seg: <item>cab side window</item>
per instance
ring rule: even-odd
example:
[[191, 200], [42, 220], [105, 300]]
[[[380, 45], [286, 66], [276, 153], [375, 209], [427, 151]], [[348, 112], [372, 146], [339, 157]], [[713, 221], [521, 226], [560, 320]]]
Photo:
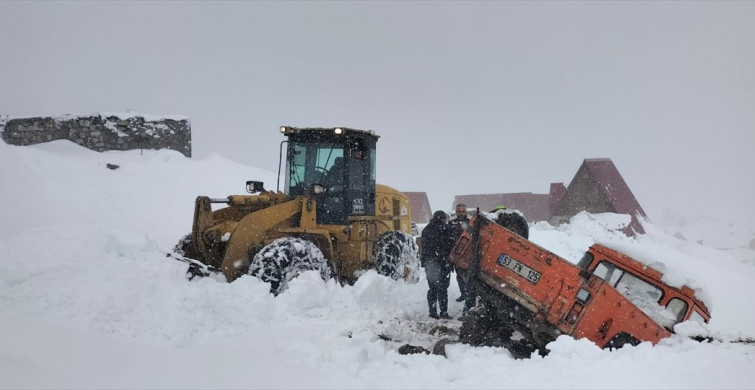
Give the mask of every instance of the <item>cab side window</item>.
[[624, 273], [624, 274], [616, 285], [616, 288], [631, 300], [636, 301], [634, 300], [653, 302], [659, 302], [662, 296], [662, 292], [658, 287], [654, 286], [635, 276], [629, 273]]
[[681, 322], [683, 319], [688, 309], [688, 304], [682, 300], [678, 298], [671, 298], [665, 308], [673, 315], [675, 319], [675, 323]]
[[661, 289], [641, 279], [630, 273], [625, 271], [606, 261], [601, 261], [595, 269], [594, 274], [604, 280], [617, 289], [620, 293], [628, 298], [636, 304], [640, 305], [641, 302], [659, 302], [663, 294]]
[[697, 312], [697, 310], [696, 310], [692, 312], [690, 319], [690, 320], [695, 321], [701, 323], [701, 324], [706, 323], [706, 321], [702, 315]]

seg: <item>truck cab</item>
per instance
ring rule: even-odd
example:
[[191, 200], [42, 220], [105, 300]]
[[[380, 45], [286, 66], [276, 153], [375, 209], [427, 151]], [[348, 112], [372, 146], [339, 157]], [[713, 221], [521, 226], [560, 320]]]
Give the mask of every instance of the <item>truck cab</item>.
[[702, 300], [698, 299], [691, 288], [687, 286], [673, 287], [662, 281], [663, 274], [641, 262], [616, 250], [600, 244], [593, 244], [578, 263], [579, 267], [598, 277], [613, 287], [657, 322], [669, 330], [673, 330], [673, 326], [683, 321], [690, 320], [706, 323], [710, 320], [709, 310]]

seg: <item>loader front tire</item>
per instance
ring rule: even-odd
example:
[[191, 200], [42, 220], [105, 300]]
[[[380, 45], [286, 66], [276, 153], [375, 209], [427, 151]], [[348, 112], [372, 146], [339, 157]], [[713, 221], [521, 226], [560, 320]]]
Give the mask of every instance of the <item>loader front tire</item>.
[[198, 253], [192, 241], [192, 234], [187, 234], [177, 243], [173, 250], [175, 253], [186, 258], [198, 260]]
[[255, 254], [251, 262], [248, 273], [270, 284], [270, 293], [276, 296], [287, 289], [289, 281], [296, 277], [303, 272], [313, 270], [319, 272], [323, 280], [328, 280], [330, 276], [330, 270], [322, 251], [312, 242], [298, 238], [279, 238]]
[[417, 246], [412, 236], [402, 231], [389, 231], [380, 236], [375, 245], [374, 259], [376, 268], [378, 273], [396, 280], [402, 279], [409, 283], [416, 283], [419, 279], [419, 268], [418, 251]]

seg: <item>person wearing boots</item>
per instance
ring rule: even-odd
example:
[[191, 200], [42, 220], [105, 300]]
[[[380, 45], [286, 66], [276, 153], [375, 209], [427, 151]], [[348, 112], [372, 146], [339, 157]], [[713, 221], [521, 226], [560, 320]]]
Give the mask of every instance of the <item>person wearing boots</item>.
[[454, 241], [453, 228], [447, 224], [448, 216], [444, 211], [439, 210], [434, 213], [431, 221], [422, 231], [422, 242], [421, 265], [425, 268], [429, 289], [427, 295], [429, 310], [429, 317], [437, 319], [450, 319], [448, 312], [448, 290], [452, 265], [448, 260]]
[[[462, 203], [456, 205], [454, 217], [450, 221], [449, 223], [453, 230], [454, 238], [454, 243], [460, 237], [463, 231], [467, 228], [469, 221], [466, 205]], [[456, 271], [456, 279], [459, 287], [460, 295], [456, 300], [458, 302], [466, 301], [466, 281]]]

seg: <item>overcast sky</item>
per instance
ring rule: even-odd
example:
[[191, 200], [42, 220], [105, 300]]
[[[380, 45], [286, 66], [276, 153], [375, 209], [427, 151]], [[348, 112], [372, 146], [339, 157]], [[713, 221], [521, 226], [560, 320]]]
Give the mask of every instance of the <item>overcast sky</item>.
[[454, 194], [513, 192], [548, 193], [551, 181], [569, 183], [585, 158], [611, 158], [652, 220], [668, 208], [689, 215], [714, 209], [728, 218], [753, 221], [755, 205], [755, 1], [470, 2], [436, 1], [339, 2], [41, 2], [0, 2], [0, 115], [20, 116], [133, 111], [150, 114], [182, 114], [191, 118], [195, 157], [216, 153], [240, 162], [275, 171], [278, 163], [279, 126], [342, 126], [375, 130], [381, 137], [378, 146], [378, 180], [402, 191], [427, 191], [433, 208], [450, 209]]

